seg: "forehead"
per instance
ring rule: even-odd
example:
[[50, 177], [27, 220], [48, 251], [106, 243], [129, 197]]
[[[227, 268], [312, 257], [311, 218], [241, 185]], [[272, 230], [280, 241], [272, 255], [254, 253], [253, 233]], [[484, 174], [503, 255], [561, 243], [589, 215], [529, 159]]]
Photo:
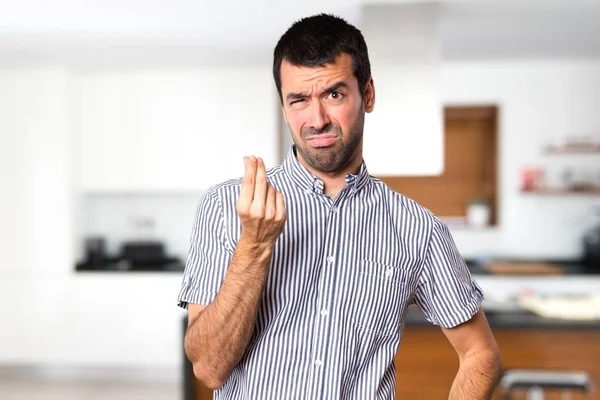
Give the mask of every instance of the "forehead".
[[353, 64], [352, 57], [346, 53], [342, 53], [335, 58], [333, 63], [315, 67], [297, 66], [291, 64], [287, 61], [283, 59], [280, 71], [282, 91], [284, 95], [288, 92], [295, 92], [301, 90], [309, 90], [313, 88], [325, 87], [335, 82], [344, 81], [350, 85], [356, 80], [353, 75]]

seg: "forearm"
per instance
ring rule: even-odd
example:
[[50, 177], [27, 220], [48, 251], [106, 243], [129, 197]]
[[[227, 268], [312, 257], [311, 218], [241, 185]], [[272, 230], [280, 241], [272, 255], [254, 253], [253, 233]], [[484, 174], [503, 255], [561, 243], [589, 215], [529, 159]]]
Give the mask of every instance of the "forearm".
[[464, 357], [460, 362], [459, 370], [450, 391], [449, 400], [488, 400], [492, 398], [494, 390], [500, 378], [501, 372], [501, 358], [498, 352], [490, 350], [474, 352]]
[[199, 316], [190, 326], [186, 334], [185, 345], [187, 356], [193, 364], [196, 375], [201, 376], [207, 385], [215, 388], [220, 387], [229, 376], [232, 370], [241, 358], [247, 346], [253, 331], [258, 308], [269, 269], [269, 265], [272, 254], [272, 246], [246, 246], [241, 242], [233, 256], [227, 274], [215, 299]]

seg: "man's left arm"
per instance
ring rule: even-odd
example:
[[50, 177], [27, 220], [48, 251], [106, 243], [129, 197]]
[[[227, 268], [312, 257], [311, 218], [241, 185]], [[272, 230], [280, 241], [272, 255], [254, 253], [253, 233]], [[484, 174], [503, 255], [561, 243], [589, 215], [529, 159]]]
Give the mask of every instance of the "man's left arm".
[[443, 332], [458, 354], [459, 360], [459, 369], [450, 391], [449, 400], [487, 400], [492, 398], [494, 390], [500, 378], [502, 367], [501, 354], [487, 321], [484, 312], [481, 308], [469, 321], [452, 328], [442, 328]]
[[448, 228], [440, 219], [435, 217], [415, 295], [414, 300], [429, 321], [440, 327], [449, 341], [457, 352], [460, 364], [459, 369], [450, 391], [449, 400], [490, 400], [501, 373], [501, 355], [482, 308], [483, 292], [472, 276], [454, 241]]

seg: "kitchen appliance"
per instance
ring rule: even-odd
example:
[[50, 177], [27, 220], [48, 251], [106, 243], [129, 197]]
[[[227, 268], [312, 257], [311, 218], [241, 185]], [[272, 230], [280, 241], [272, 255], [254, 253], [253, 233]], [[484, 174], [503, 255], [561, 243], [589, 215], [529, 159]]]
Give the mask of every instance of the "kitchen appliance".
[[104, 237], [95, 236], [91, 236], [84, 239], [84, 247], [86, 263], [89, 268], [94, 268], [98, 269], [102, 268], [106, 261], [106, 246]]
[[81, 262], [77, 263], [76, 270], [83, 271], [183, 271], [184, 265], [181, 259], [177, 257], [170, 256], [166, 254], [165, 245], [162, 241], [148, 240], [139, 240], [123, 242], [116, 254], [107, 254], [105, 250], [105, 239], [98, 237], [90, 237], [85, 239], [85, 259]]
[[122, 256], [134, 263], [151, 263], [164, 260], [164, 246], [162, 242], [156, 241], [137, 241], [135, 242], [125, 242], [122, 247]]
[[586, 232], [584, 236], [583, 243], [584, 256], [583, 257], [583, 263], [587, 271], [595, 273], [600, 273], [600, 222]]
[[162, 269], [168, 260], [165, 254], [165, 247], [163, 243], [159, 241], [131, 241], [123, 243], [121, 250], [121, 259], [129, 264], [130, 269]]

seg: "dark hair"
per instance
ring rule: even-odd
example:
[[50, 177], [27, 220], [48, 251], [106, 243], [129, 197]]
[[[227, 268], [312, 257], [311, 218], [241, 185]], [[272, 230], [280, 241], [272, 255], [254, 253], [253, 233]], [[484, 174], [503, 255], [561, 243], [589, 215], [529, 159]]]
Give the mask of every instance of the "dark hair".
[[353, 58], [353, 73], [357, 80], [361, 96], [371, 73], [367, 47], [362, 32], [342, 18], [328, 14], [319, 14], [296, 21], [280, 38], [274, 50], [273, 73], [278, 93], [283, 103], [283, 98], [281, 90], [281, 77], [280, 73], [281, 65], [284, 60], [295, 66], [314, 67], [323, 66], [334, 62], [335, 58], [342, 53], [348, 53]]

